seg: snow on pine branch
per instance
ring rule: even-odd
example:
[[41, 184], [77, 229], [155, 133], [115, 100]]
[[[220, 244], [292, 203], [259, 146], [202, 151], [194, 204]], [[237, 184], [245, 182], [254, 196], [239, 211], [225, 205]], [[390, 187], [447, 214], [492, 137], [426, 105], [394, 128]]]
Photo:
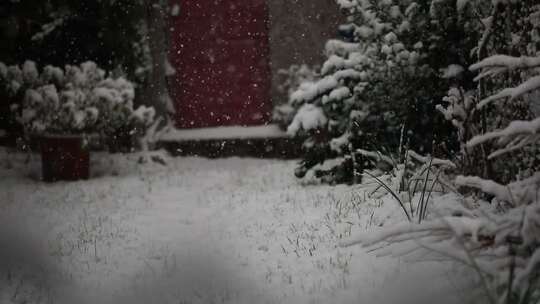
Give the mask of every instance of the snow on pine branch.
[[[497, 144], [500, 148], [492, 152], [488, 158], [493, 158], [509, 152], [517, 150], [537, 141], [540, 137], [538, 133], [540, 132], [540, 117], [530, 121], [517, 120], [510, 123], [506, 128], [489, 132], [474, 137], [467, 143], [467, 147], [471, 148], [491, 140], [498, 139]], [[488, 76], [494, 76], [508, 71], [512, 71], [522, 69], [532, 69], [540, 67], [540, 57], [515, 57], [504, 55], [496, 55], [487, 58], [469, 67], [471, 71], [476, 71], [481, 70], [481, 72], [476, 78], [477, 81]], [[502, 99], [515, 100], [540, 89], [540, 75], [536, 75], [526, 80], [514, 87], [504, 88], [497, 93], [487, 97], [480, 101], [476, 106], [478, 110], [493, 102]]]
[[467, 237], [477, 241], [484, 238], [488, 235], [492, 235], [497, 226], [483, 219], [464, 217], [447, 216], [421, 224], [406, 222], [400, 223], [388, 228], [375, 231], [360, 233], [353, 237], [341, 242], [341, 246], [347, 247], [359, 244], [365, 247], [370, 247], [383, 242], [388, 242], [392, 243], [396, 241], [418, 240], [429, 235], [438, 234], [446, 238], [451, 239], [458, 237]]
[[360, 50], [359, 45], [357, 42], [347, 42], [336, 39], [332, 39], [326, 42], [325, 49], [326, 54], [329, 58], [332, 55], [337, 55], [343, 57], [344, 57], [351, 53], [356, 52]]
[[536, 90], [540, 89], [540, 75], [531, 78], [524, 82], [518, 86], [513, 88], [506, 88], [494, 95], [488, 97], [479, 102], [476, 109], [480, 109], [492, 102], [498, 100], [505, 98], [509, 98], [510, 101], [514, 100], [526, 94]]
[[[519, 57], [514, 57], [506, 55], [494, 55], [470, 66], [470, 71], [481, 71], [479, 75], [474, 79], [477, 81], [487, 77], [492, 77], [508, 71], [511, 71], [521, 69], [531, 69], [540, 67], [540, 57], [529, 57], [525, 56]], [[516, 87], [503, 89], [498, 93], [488, 97], [479, 102], [477, 108], [479, 109], [494, 101], [505, 98], [509, 98], [511, 101], [521, 97], [525, 94], [540, 88], [540, 76], [535, 76], [522, 83]]]
[[324, 76], [325, 75], [337, 70], [352, 69], [358, 66], [368, 63], [368, 58], [363, 53], [355, 52], [350, 54], [348, 59], [335, 55], [331, 55], [322, 67], [321, 72]]
[[50, 16], [53, 20], [41, 26], [41, 31], [38, 32], [34, 34], [31, 38], [32, 41], [41, 41], [47, 37], [49, 35], [65, 24], [71, 17], [69, 12], [61, 12], [57, 13], [54, 13]]
[[529, 178], [511, 183], [507, 185], [502, 185], [490, 180], [486, 180], [479, 177], [471, 176], [458, 176], [455, 181], [456, 185], [464, 187], [470, 187], [481, 191], [487, 194], [493, 195], [499, 202], [505, 202], [515, 206], [522, 205], [526, 205], [537, 202], [539, 193], [538, 194], [538, 189], [540, 189], [540, 172], [537, 172], [536, 174]]
[[321, 108], [317, 107], [312, 104], [304, 104], [298, 111], [294, 118], [292, 122], [287, 129], [287, 133], [291, 135], [295, 135], [302, 131], [308, 131], [315, 130], [324, 126], [325, 126], [328, 120]]
[[479, 62], [470, 66], [470, 70], [474, 71], [497, 68], [504, 68], [507, 70], [526, 69], [538, 67], [540, 66], [540, 57], [530, 57], [524, 56], [520, 57], [516, 57], [505, 55], [496, 55], [486, 58]]
[[531, 121], [522, 121], [520, 120], [511, 122], [505, 129], [489, 132], [485, 134], [475, 136], [467, 143], [467, 147], [471, 148], [479, 145], [491, 140], [498, 139], [497, 144], [503, 148], [501, 148], [491, 153], [488, 157], [492, 158], [522, 148], [525, 146], [538, 140], [540, 135], [540, 117], [539, 117]]
[[338, 5], [343, 9], [353, 9], [357, 7], [358, 5], [358, 1], [356, 0], [336, 0]]
[[290, 98], [292, 102], [302, 103], [303, 102], [315, 99], [316, 97], [325, 93], [337, 87], [339, 83], [334, 77], [328, 76], [316, 82], [306, 82], [300, 85], [299, 89], [295, 92], [291, 94]]
[[[492, 290], [507, 290], [500, 287], [511, 285], [517, 290], [532, 276], [540, 264], [540, 250], [537, 245], [540, 240], [540, 204], [523, 204], [504, 213], [493, 213], [489, 218], [482, 215], [486, 210], [475, 210], [459, 215], [443, 215], [422, 224], [402, 223], [379, 230], [361, 233], [341, 242], [340, 246], [350, 246], [358, 244], [381, 255], [390, 255], [409, 258], [424, 257], [426, 253], [437, 254], [454, 261], [459, 261], [476, 269], [489, 279], [489, 285]], [[458, 210], [462, 206], [458, 202], [456, 197], [449, 196], [440, 198], [439, 205], [450, 205]], [[538, 191], [538, 184], [528, 184], [525, 188]], [[509, 254], [509, 246], [514, 247], [515, 257]], [[513, 281], [508, 275], [508, 271], [514, 271], [515, 277]]]
[[358, 79], [361, 77], [361, 73], [351, 69], [339, 71], [331, 75], [325, 77], [315, 82], [306, 82], [300, 85], [299, 89], [295, 92], [291, 94], [290, 98], [292, 102], [300, 104], [304, 102], [311, 101], [337, 88], [343, 80], [348, 79]]
[[450, 168], [456, 169], [457, 167], [452, 161], [444, 159], [435, 158], [422, 156], [412, 150], [408, 150], [408, 156], [424, 164], [432, 163], [430, 164], [433, 166], [438, 166]]
[[38, 41], [42, 40], [47, 36], [52, 33], [55, 29], [61, 26], [65, 23], [65, 18], [61, 17], [49, 23], [43, 25], [41, 31], [32, 36], [31, 40], [34, 41]]

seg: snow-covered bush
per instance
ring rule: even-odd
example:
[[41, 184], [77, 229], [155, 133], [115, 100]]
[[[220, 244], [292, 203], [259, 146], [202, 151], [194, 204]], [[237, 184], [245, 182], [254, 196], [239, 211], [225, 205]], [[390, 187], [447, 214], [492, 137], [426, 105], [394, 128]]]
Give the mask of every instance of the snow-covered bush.
[[[470, 149], [466, 143], [475, 137], [493, 131], [514, 120], [523, 120], [532, 118], [531, 105], [523, 99], [516, 98], [510, 103], [491, 103], [491, 99], [499, 99], [503, 96], [497, 96], [498, 91], [510, 85], [518, 85], [523, 77], [531, 76], [531, 71], [517, 70], [517, 66], [508, 68], [496, 66], [490, 69], [484, 69], [484, 65], [491, 62], [476, 63], [494, 55], [515, 56], [537, 56], [537, 37], [538, 27], [535, 23], [537, 6], [527, 2], [508, 3], [501, 1], [490, 3], [486, 1], [464, 1], [459, 3], [453, 17], [462, 23], [462, 36], [478, 40], [473, 46], [463, 47], [461, 52], [470, 56], [466, 64], [472, 68], [462, 73], [469, 76], [458, 80], [454, 78], [449, 91], [443, 103], [438, 109], [457, 129], [461, 148], [458, 162], [462, 173], [476, 175], [501, 181], [509, 181], [522, 171], [533, 165], [528, 159], [509, 154], [497, 160], [489, 156], [498, 148], [491, 143], [483, 143], [480, 149]], [[433, 1], [432, 11], [442, 13], [441, 5]], [[515, 170], [508, 166], [509, 162], [513, 163]], [[480, 70], [480, 75], [474, 75]]]
[[[373, 0], [351, 1], [336, 1], [349, 14], [348, 23], [339, 27], [344, 39], [328, 41], [326, 47], [327, 60], [322, 66], [319, 79], [301, 84], [291, 96], [291, 103], [300, 109], [288, 130], [292, 135], [309, 137], [304, 144], [306, 155], [296, 172], [297, 176], [302, 177], [316, 165], [340, 156], [344, 161], [326, 172], [319, 172], [320, 176], [327, 176], [330, 180], [338, 176], [352, 176], [349, 171], [357, 164], [350, 165], [354, 151], [358, 149], [371, 150], [392, 150], [397, 151], [402, 139], [409, 148], [422, 152], [431, 153], [433, 141], [438, 139], [431, 132], [437, 133], [438, 126], [434, 124], [434, 103], [442, 98], [447, 79], [440, 75], [440, 69], [448, 67], [451, 59], [440, 59], [442, 50], [450, 51], [445, 47], [446, 41], [437, 36], [436, 28], [429, 15], [430, 5], [423, 1], [377, 1]], [[443, 23], [439, 32], [446, 33], [449, 27]], [[336, 182], [351, 182], [346, 177]]]
[[42, 80], [40, 79], [36, 64], [31, 61], [27, 61], [21, 66], [15, 65], [11, 66], [7, 66], [0, 61], [0, 123], [2, 128], [6, 128], [8, 132], [17, 133], [21, 133], [21, 126], [14, 115], [12, 114], [12, 110], [20, 105], [25, 96], [25, 92], [30, 89], [35, 90], [40, 84]]
[[[538, 99], [540, 88], [540, 4], [523, 1], [458, 1], [454, 18], [467, 20], [467, 14], [477, 14], [470, 21], [478, 26], [464, 26], [466, 37], [474, 37], [480, 32], [476, 46], [462, 52], [473, 54], [478, 62], [469, 65], [469, 72], [478, 73], [471, 83], [452, 83], [444, 104], [438, 109], [456, 127], [461, 147], [457, 160], [460, 164], [454, 184], [459, 190], [437, 199], [435, 204], [436, 212], [421, 225], [402, 224], [353, 239], [348, 244], [362, 243], [365, 247], [387, 241], [393, 244], [392, 254], [413, 256], [428, 252], [448, 257], [471, 267], [477, 272], [480, 295], [490, 303], [538, 303], [540, 296], [540, 156], [538, 148], [540, 141], [540, 113], [532, 111]], [[433, 1], [432, 12], [438, 12], [443, 1]]]
[[402, 223], [367, 234], [361, 234], [343, 243], [347, 245], [360, 244], [367, 247], [377, 245], [380, 249], [380, 243], [391, 243], [390, 247], [386, 249], [386, 254], [411, 258], [430, 255], [441, 256], [470, 267], [478, 273], [478, 295], [489, 303], [537, 303], [540, 298], [540, 206], [540, 174], [536, 172], [535, 176], [505, 185], [475, 177], [459, 176], [455, 182], [458, 186], [472, 188], [493, 198], [488, 201], [483, 199], [481, 195], [461, 195], [453, 193], [437, 198], [430, 217], [421, 224]]
[[98, 134], [108, 138], [118, 136], [118, 132], [134, 132], [138, 128], [143, 130], [152, 124], [154, 117], [154, 109], [142, 106], [135, 110], [132, 103], [135, 96], [134, 84], [122, 77], [116, 78], [109, 76], [93, 62], [86, 62], [76, 66], [68, 65], [63, 69], [51, 66], [45, 66], [40, 73], [35, 63], [27, 61], [20, 67], [15, 65], [7, 67], [0, 62], [0, 80], [8, 95], [13, 97], [11, 108], [18, 122], [22, 125], [27, 136], [31, 136], [47, 134]]

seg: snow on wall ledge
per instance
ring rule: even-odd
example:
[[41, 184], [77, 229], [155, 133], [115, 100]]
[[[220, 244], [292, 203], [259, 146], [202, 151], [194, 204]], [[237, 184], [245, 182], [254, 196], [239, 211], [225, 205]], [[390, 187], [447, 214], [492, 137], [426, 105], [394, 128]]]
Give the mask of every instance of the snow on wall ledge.
[[253, 139], [276, 138], [285, 138], [290, 136], [280, 129], [278, 125], [271, 124], [271, 125], [245, 127], [241, 126], [218, 127], [212, 128], [188, 129], [172, 129], [161, 136], [160, 140], [167, 142], [195, 140], [215, 140], [238, 139]]

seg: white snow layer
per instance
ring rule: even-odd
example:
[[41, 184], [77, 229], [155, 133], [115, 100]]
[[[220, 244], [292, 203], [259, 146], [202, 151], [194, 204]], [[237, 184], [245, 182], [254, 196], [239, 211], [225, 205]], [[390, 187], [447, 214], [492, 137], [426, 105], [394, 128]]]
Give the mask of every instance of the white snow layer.
[[304, 104], [298, 111], [294, 118], [292, 122], [287, 129], [287, 133], [292, 136], [296, 134], [302, 130], [307, 131], [315, 130], [322, 127], [326, 124], [328, 120], [324, 113], [322, 109], [312, 104]]
[[[417, 264], [394, 258], [378, 258], [358, 246], [341, 249], [339, 242], [348, 236], [405, 220], [392, 199], [372, 200], [366, 198], [364, 186], [330, 186], [302, 183], [292, 176], [294, 162], [235, 158], [214, 160], [160, 156], [168, 163], [138, 163], [139, 155], [92, 154], [92, 179], [80, 182], [47, 184], [38, 181], [40, 157], [17, 153], [0, 148], [0, 221], [2, 225], [0, 236], [0, 303], [168, 303], [392, 303], [403, 302], [405, 296], [448, 292], [450, 266], [438, 261]], [[438, 295], [437, 303], [447, 296]]]
[[448, 79], [457, 77], [458, 76], [462, 73], [463, 73], [465, 69], [460, 65], [454, 64], [452, 64], [447, 67], [448, 68], [442, 69], [442, 78]]
[[470, 68], [471, 71], [474, 71], [486, 68], [495, 67], [504, 67], [510, 69], [519, 69], [535, 67], [540, 66], [540, 57], [528, 57], [524, 56], [520, 57], [514, 57], [506, 55], [493, 55], [495, 56], [488, 57], [477, 63], [472, 65]]
[[160, 139], [163, 141], [176, 141], [199, 140], [215, 140], [238, 139], [274, 138], [278, 138], [289, 137], [286, 133], [280, 129], [278, 125], [270, 124], [272, 125], [254, 126], [233, 126], [208, 128], [186, 129], [172, 129], [162, 135]]
[[180, 5], [178, 4], [174, 4], [171, 9], [171, 15], [174, 16], [178, 16], [180, 13]]

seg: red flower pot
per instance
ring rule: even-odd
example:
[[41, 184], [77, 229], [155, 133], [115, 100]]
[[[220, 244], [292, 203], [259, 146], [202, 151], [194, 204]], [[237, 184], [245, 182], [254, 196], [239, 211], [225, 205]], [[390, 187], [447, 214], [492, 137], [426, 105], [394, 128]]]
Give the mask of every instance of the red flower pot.
[[64, 181], [73, 181], [89, 178], [89, 152], [86, 147], [85, 141], [82, 136], [51, 136], [47, 135], [42, 137], [40, 141], [40, 145], [42, 161], [42, 179], [47, 182]]

